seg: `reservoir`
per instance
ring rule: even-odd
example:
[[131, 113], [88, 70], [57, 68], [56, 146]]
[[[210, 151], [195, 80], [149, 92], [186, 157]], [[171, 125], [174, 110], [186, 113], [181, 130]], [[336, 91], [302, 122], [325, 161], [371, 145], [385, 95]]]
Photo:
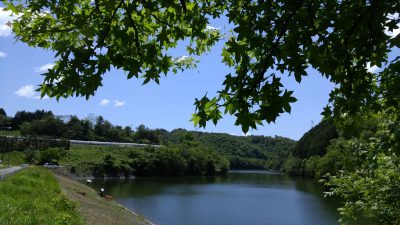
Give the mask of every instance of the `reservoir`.
[[336, 209], [339, 205], [338, 199], [324, 198], [322, 186], [310, 179], [289, 176], [282, 174], [264, 171], [230, 171], [227, 175], [214, 177], [161, 177], [137, 178], [128, 180], [118, 179], [96, 180], [91, 185], [97, 190], [102, 188], [118, 202], [133, 211], [138, 212], [157, 225], [338, 225], [338, 213]]

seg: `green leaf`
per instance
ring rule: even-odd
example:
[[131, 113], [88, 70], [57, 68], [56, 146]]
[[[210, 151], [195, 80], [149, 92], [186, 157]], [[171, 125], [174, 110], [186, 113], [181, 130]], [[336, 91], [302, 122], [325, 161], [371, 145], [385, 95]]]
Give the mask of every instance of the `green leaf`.
[[192, 119], [191, 117], [190, 121], [193, 122], [195, 127], [198, 126], [199, 123], [201, 119], [201, 117], [196, 114], [192, 114]]

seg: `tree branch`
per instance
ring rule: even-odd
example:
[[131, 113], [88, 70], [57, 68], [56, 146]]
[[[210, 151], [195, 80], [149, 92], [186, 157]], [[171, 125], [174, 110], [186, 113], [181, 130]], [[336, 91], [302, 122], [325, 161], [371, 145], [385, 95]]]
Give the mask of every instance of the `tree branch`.
[[131, 16], [132, 14], [128, 7], [123, 0], [123, 4], [125, 9], [128, 14], [128, 18], [131, 24], [131, 25], [135, 32], [135, 39], [136, 47], [139, 48], [140, 46], [138, 35], [138, 30], [135, 23], [132, 18]]
[[[269, 60], [272, 56], [272, 55], [277, 49], [283, 37], [287, 30], [287, 26], [290, 19], [292, 19], [293, 15], [297, 13], [297, 12], [303, 4], [304, 0], [302, 0], [297, 3], [297, 7], [286, 17], [284, 19], [282, 28], [277, 38], [270, 49], [270, 50], [264, 59]], [[256, 85], [261, 83], [261, 81], [264, 77], [264, 74], [268, 68], [267, 63], [265, 63], [258, 72], [254, 74], [254, 79], [253, 84], [251, 88], [253, 89], [257, 88]]]
[[102, 37], [98, 39], [96, 46], [95, 46], [93, 51], [99, 47], [100, 43], [104, 42], [105, 39], [108, 35], [111, 28], [112, 22], [115, 18], [116, 14], [118, 10], [122, 5], [124, 2], [124, 0], [121, 0], [117, 6], [114, 10], [110, 19], [108, 22], [108, 23], [107, 27], [105, 31], [102, 35]]

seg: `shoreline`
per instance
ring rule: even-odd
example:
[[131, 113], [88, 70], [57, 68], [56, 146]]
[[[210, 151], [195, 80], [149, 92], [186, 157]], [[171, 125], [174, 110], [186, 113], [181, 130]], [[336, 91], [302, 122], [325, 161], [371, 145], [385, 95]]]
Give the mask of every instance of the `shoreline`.
[[127, 225], [131, 224], [146, 225], [156, 225], [143, 216], [112, 200], [108, 200], [101, 197], [98, 194], [93, 188], [80, 182], [76, 179], [58, 170], [51, 170], [58, 182], [63, 193], [71, 200], [78, 204], [79, 213], [85, 218], [86, 224], [109, 225], [109, 224], [118, 225]]
[[128, 177], [124, 176], [98, 176], [98, 177], [91, 175], [81, 173], [81, 175], [69, 172], [69, 171], [66, 166], [62, 166], [58, 167], [53, 170], [57, 172], [76, 180], [92, 180], [96, 179], [111, 180], [115, 179], [120, 180], [132, 180], [138, 178], [159, 177], [212, 177], [225, 176], [229, 174], [230, 173], [265, 173], [277, 175], [288, 175], [287, 173], [280, 171], [271, 170], [265, 169], [230, 169], [223, 174], [209, 175], [191, 175], [169, 176], [133, 176], [133, 175]]

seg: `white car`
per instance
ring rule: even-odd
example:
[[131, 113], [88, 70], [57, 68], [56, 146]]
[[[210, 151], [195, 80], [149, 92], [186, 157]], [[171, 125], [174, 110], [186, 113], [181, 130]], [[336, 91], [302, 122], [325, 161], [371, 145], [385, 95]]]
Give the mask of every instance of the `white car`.
[[43, 166], [43, 167], [51, 169], [57, 168], [60, 166], [50, 163], [45, 163]]

